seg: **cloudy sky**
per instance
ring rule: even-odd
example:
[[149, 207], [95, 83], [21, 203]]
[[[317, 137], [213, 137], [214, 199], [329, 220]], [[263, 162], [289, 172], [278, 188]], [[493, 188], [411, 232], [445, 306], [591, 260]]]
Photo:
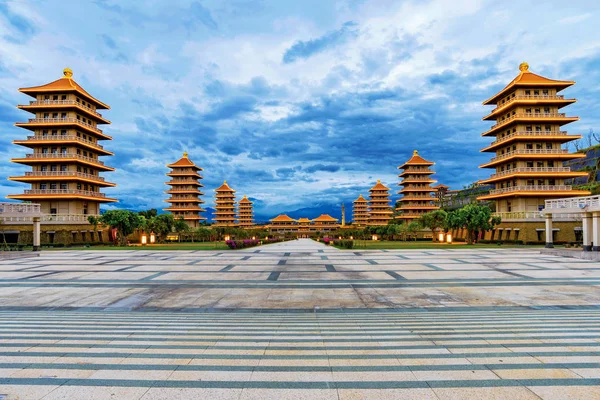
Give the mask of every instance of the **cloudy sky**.
[[204, 169], [205, 199], [211, 206], [214, 190], [225, 179], [240, 193], [255, 199], [259, 213], [270, 214], [321, 204], [350, 202], [380, 179], [397, 191], [397, 169], [417, 148], [423, 157], [436, 162], [436, 179], [457, 189], [489, 174], [477, 166], [490, 157], [478, 151], [490, 140], [479, 136], [492, 124], [480, 120], [490, 109], [480, 104], [517, 75], [519, 62], [528, 61], [531, 71], [553, 78], [577, 80], [577, 84], [564, 93], [580, 100], [567, 111], [582, 118], [568, 127], [572, 133], [600, 132], [600, 65], [599, 2], [462, 0], [420, 1], [303, 0], [106, 1], [0, 0], [0, 197], [23, 191], [25, 184], [6, 181], [5, 176], [23, 174], [24, 166], [9, 163], [9, 158], [27, 153], [10, 142], [28, 133], [12, 124], [29, 116], [14, 107], [30, 100], [16, 88], [43, 84], [61, 77], [63, 68], [70, 67], [77, 82], [112, 108], [103, 114], [114, 123], [104, 129], [115, 140], [105, 145], [116, 154], [107, 162], [118, 170], [104, 175], [119, 186], [105, 192], [119, 199], [118, 207], [137, 209], [164, 206], [166, 165], [188, 151], [191, 159]]

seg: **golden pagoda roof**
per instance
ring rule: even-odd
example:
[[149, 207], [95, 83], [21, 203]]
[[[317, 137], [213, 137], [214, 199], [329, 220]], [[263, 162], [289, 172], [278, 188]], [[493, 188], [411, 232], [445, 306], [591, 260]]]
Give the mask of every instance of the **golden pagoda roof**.
[[433, 186], [434, 189], [450, 188], [450, 186], [445, 185], [440, 183], [440, 184]]
[[239, 204], [252, 204], [252, 202], [248, 199], [246, 195], [239, 201]]
[[502, 90], [489, 99], [483, 102], [484, 105], [495, 104], [497, 100], [501, 97], [508, 91], [513, 88], [521, 86], [542, 86], [553, 87], [560, 91], [576, 83], [573, 81], [563, 81], [550, 79], [530, 72], [528, 63], [524, 62], [519, 65], [520, 73]]
[[225, 179], [224, 183], [218, 188], [214, 190], [217, 192], [234, 192], [236, 191], [231, 188], [230, 188]]
[[166, 165], [170, 168], [177, 167], [191, 167], [199, 170], [203, 170], [199, 167], [194, 164], [188, 157], [188, 153], [184, 152], [182, 157], [174, 163]]
[[433, 162], [431, 162], [424, 159], [420, 156], [419, 157], [418, 152], [419, 151], [415, 150], [413, 152], [413, 156], [406, 162], [402, 165], [397, 168], [401, 169], [405, 169], [405, 166], [416, 165], [421, 165], [430, 166], [436, 164]]
[[353, 203], [364, 203], [362, 202], [366, 203], [368, 202], [362, 195], [361, 193], [359, 196]]
[[270, 220], [270, 222], [296, 222], [295, 220], [284, 214], [282, 214]]
[[303, 217], [304, 218], [299, 218], [297, 221], [297, 222], [302, 223], [310, 223], [311, 221], [310, 219]]
[[63, 71], [63, 77], [59, 79], [44, 85], [24, 88], [18, 88], [19, 91], [35, 98], [37, 93], [54, 92], [62, 92], [67, 91], [77, 92], [91, 102], [95, 104], [98, 109], [111, 109], [108, 105], [95, 98], [81, 87], [77, 82], [72, 79], [73, 71], [69, 68], [65, 68]]
[[390, 189], [381, 183], [380, 180], [378, 180], [375, 186], [374, 186], [368, 191], [385, 190], [390, 190]]
[[339, 220], [335, 218], [334, 218], [327, 214], [321, 214], [320, 216], [314, 219], [313, 218], [313, 222], [336, 222]]

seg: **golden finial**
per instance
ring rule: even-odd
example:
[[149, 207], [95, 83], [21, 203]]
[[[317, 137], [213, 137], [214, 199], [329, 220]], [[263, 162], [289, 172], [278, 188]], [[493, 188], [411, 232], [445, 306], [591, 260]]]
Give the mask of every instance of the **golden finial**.
[[227, 184], [227, 182], [228, 181], [224, 180], [224, 184]]
[[379, 179], [378, 178], [377, 183], [381, 183]]
[[413, 153], [414, 156], [418, 155], [418, 151], [416, 150], [414, 150]]
[[184, 159], [185, 158], [188, 158], [188, 153], [186, 150], [183, 154]]
[[519, 66], [519, 70], [523, 72], [528, 71], [529, 67], [529, 64], [526, 62], [522, 62]]
[[73, 73], [71, 69], [69, 68], [65, 68], [63, 71], [64, 78], [72, 79]]

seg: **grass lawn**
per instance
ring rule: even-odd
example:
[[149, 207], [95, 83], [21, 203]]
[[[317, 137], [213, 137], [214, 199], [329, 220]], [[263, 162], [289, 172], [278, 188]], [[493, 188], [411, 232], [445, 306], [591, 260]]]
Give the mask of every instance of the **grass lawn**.
[[468, 245], [465, 243], [446, 244], [434, 243], [430, 241], [390, 241], [354, 240], [354, 249], [453, 249], [457, 248], [464, 249], [499, 248], [523, 248], [544, 247], [541, 245], [534, 245], [530, 246], [506, 244], [499, 246], [495, 243], [491, 244], [480, 244]]
[[141, 246], [142, 245], [130, 246], [118, 246], [106, 245], [108, 246], [100, 245], [88, 247], [78, 246], [69, 247], [43, 248], [41, 249], [45, 251], [78, 250], [95, 250], [93, 251], [112, 250], [159, 250], [229, 250], [229, 247], [223, 242], [198, 242], [194, 243], [178, 243], [160, 244]]

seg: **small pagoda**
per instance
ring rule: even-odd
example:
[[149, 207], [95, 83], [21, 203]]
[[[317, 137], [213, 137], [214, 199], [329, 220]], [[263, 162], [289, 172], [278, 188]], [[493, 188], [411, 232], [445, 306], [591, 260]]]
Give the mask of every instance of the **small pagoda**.
[[166, 184], [172, 187], [165, 192], [172, 196], [164, 201], [172, 204], [163, 210], [172, 214], [175, 219], [182, 219], [192, 228], [198, 227], [201, 220], [207, 219], [199, 214], [205, 211], [200, 205], [205, 202], [199, 198], [203, 194], [199, 189], [204, 186], [198, 181], [203, 178], [199, 173], [202, 169], [193, 163], [188, 157], [188, 153], [184, 152], [182, 157], [174, 163], [166, 165], [172, 170], [166, 175], [172, 178]]
[[248, 229], [254, 227], [253, 206], [253, 202], [248, 199], [245, 195], [238, 203], [238, 226], [242, 228]]
[[368, 224], [369, 220], [368, 201], [360, 194], [358, 198], [353, 202], [353, 225], [360, 226], [364, 226]]
[[375, 186], [369, 189], [370, 194], [369, 203], [369, 220], [368, 224], [374, 226], [379, 226], [386, 225], [392, 219], [393, 211], [390, 202], [389, 188], [384, 185], [378, 180]]
[[219, 188], [215, 189], [216, 194], [215, 197], [215, 213], [213, 226], [218, 227], [231, 227], [236, 226], [235, 195], [235, 191], [225, 181]]
[[430, 185], [437, 182], [429, 176], [435, 173], [429, 168], [436, 163], [424, 159], [419, 155], [417, 150], [414, 150], [413, 155], [410, 159], [398, 168], [404, 171], [398, 176], [404, 179], [398, 184], [404, 187], [397, 193], [404, 196], [399, 200], [400, 205], [396, 210], [401, 212], [398, 216], [399, 219], [403, 219], [407, 223], [419, 218], [424, 214], [434, 210], [439, 209], [439, 205], [434, 204], [435, 198], [432, 194], [437, 191]]

